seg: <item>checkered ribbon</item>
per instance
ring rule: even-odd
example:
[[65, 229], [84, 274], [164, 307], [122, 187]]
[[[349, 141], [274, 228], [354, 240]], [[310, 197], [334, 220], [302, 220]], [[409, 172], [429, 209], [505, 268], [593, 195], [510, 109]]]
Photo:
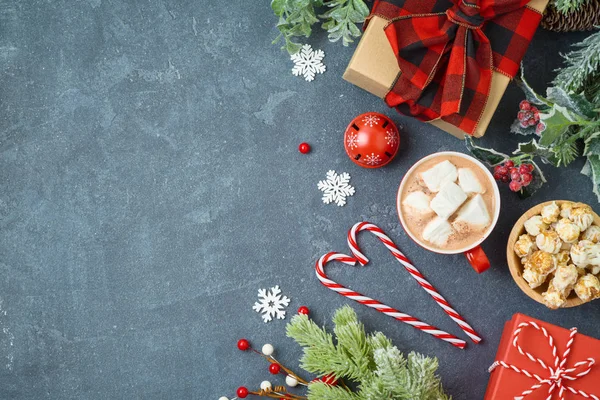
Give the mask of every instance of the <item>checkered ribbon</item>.
[[[531, 361], [540, 365], [544, 370], [548, 371], [548, 377], [543, 378], [538, 375], [503, 361], [495, 361], [488, 370], [491, 372], [496, 368], [501, 367], [512, 370], [518, 373], [537, 380], [537, 382], [518, 396], [514, 397], [515, 400], [521, 400], [543, 386], [548, 386], [548, 390], [546, 400], [550, 400], [557, 389], [558, 391], [558, 399], [565, 400], [564, 394], [569, 392], [587, 399], [600, 400], [598, 396], [570, 387], [565, 383], [574, 381], [588, 374], [595, 363], [595, 358], [590, 358], [577, 362], [570, 368], [565, 368], [577, 331], [576, 327], [571, 329], [569, 339], [565, 350], [560, 357], [553, 338], [545, 328], [532, 321], [521, 323], [514, 332], [512, 344], [518, 351], [522, 355]], [[519, 336], [524, 329], [529, 327], [540, 331], [545, 337], [552, 352], [553, 362], [553, 366], [547, 364], [542, 360], [522, 349], [518, 342]]]
[[385, 99], [387, 104], [402, 113], [426, 121], [441, 119], [472, 135], [484, 110], [491, 87], [492, 72], [496, 71], [513, 78], [542, 17], [538, 11], [526, 6], [530, 0], [376, 0], [372, 14], [385, 18], [390, 22], [385, 28], [385, 32], [396, 56], [401, 73]]

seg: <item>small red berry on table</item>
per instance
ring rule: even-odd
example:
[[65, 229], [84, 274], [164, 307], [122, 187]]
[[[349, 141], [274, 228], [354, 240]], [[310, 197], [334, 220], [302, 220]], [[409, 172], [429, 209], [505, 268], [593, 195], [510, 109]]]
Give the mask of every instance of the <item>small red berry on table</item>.
[[307, 315], [309, 314], [309, 310], [308, 307], [304, 306], [302, 306], [298, 308], [298, 313], [300, 314]]
[[531, 105], [529, 101], [525, 100], [522, 100], [519, 105], [519, 108], [522, 110], [529, 110], [531, 109]]
[[237, 344], [238, 349], [242, 351], [245, 351], [249, 349], [250, 348], [250, 344], [248, 340], [244, 339], [240, 339]]
[[269, 367], [269, 372], [274, 375], [278, 374], [279, 373], [281, 369], [280, 365], [279, 365], [275, 363], [271, 363]]
[[249, 392], [249, 390], [245, 387], [242, 386], [238, 388], [236, 393], [238, 398], [245, 398], [248, 396]]
[[310, 145], [308, 143], [304, 142], [300, 144], [298, 148], [300, 152], [300, 153], [305, 154], [309, 153], [311, 149]]
[[521, 182], [513, 180], [513, 181], [510, 182], [509, 187], [511, 191], [516, 192], [520, 190], [521, 190], [522, 186]]

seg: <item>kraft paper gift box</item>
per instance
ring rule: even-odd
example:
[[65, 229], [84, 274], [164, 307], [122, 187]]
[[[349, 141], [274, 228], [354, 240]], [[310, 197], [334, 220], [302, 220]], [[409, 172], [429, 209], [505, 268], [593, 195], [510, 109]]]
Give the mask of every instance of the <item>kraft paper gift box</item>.
[[[384, 30], [389, 21], [374, 13], [370, 19], [361, 39], [343, 76], [345, 80], [383, 99], [399, 78], [400, 70], [396, 57]], [[483, 136], [511, 79], [506, 75], [495, 70], [492, 74], [491, 86], [486, 104], [472, 136], [477, 137]], [[465, 136], [466, 132], [455, 126], [441, 119], [428, 122], [433, 125], [461, 139]], [[536, 10], [542, 14], [549, 0], [531, 0], [526, 7]], [[378, 6], [376, 1], [374, 7]]]

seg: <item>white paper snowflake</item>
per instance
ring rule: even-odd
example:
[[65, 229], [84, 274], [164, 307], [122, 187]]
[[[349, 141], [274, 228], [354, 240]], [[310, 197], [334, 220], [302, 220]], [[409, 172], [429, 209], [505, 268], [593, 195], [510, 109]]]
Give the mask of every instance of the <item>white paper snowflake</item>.
[[380, 164], [382, 161], [382, 160], [379, 155], [372, 153], [369, 156], [368, 153], [365, 157], [365, 161], [367, 165], [372, 165], [372, 166]]
[[289, 298], [281, 295], [281, 290], [278, 285], [273, 287], [268, 291], [265, 289], [259, 289], [258, 292], [259, 301], [254, 303], [253, 310], [262, 314], [262, 318], [265, 323], [272, 321], [274, 316], [280, 319], [284, 319], [286, 314], [284, 307], [288, 306], [290, 302]]
[[358, 134], [356, 133], [350, 133], [347, 138], [347, 142], [348, 148], [350, 148], [352, 150], [356, 149], [358, 146]]
[[301, 50], [291, 56], [291, 60], [295, 63], [291, 73], [295, 76], [303, 75], [306, 81], [313, 81], [316, 73], [320, 73], [321, 74], [325, 72], [326, 68], [322, 61], [325, 55], [325, 53], [321, 50], [313, 50], [309, 43], [302, 46]]
[[393, 130], [388, 130], [387, 129], [385, 138], [386, 140], [388, 145], [395, 146], [397, 145], [398, 141], [398, 137]]
[[363, 118], [363, 122], [371, 127], [372, 127], [379, 124], [380, 119], [378, 116], [369, 114], [364, 117]]
[[347, 173], [343, 173], [339, 175], [333, 170], [329, 170], [326, 175], [326, 180], [318, 181], [318, 188], [324, 192], [322, 200], [326, 205], [333, 201], [339, 206], [344, 206], [346, 203], [346, 197], [351, 196], [355, 193], [355, 189], [349, 183], [351, 176]]

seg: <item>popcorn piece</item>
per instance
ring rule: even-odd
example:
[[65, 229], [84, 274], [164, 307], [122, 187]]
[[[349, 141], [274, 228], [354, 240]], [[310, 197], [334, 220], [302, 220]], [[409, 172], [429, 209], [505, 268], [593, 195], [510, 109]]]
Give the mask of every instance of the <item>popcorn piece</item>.
[[547, 205], [542, 208], [541, 213], [542, 221], [547, 224], [550, 224], [558, 220], [558, 215], [559, 217], [560, 211], [559, 206], [555, 203], [557, 202], [552, 202], [551, 204]]
[[460, 209], [456, 218], [456, 221], [462, 221], [470, 225], [480, 228], [488, 226], [491, 221], [490, 216], [483, 198], [480, 194], [477, 194], [463, 206]]
[[421, 191], [415, 191], [407, 195], [402, 204], [409, 208], [413, 211], [419, 214], [428, 214], [434, 211], [430, 208], [430, 197]]
[[454, 232], [450, 223], [446, 220], [440, 217], [436, 217], [426, 225], [423, 231], [422, 235], [425, 240], [439, 246], [444, 246], [447, 242], [450, 236]]
[[563, 306], [566, 302], [566, 298], [561, 292], [554, 289], [551, 282], [549, 286], [547, 291], [542, 294], [545, 304], [548, 308], [553, 309], [557, 309]]
[[600, 297], [600, 282], [597, 277], [591, 274], [587, 274], [579, 278], [575, 285], [574, 290], [577, 295], [581, 300], [585, 301], [589, 301]]
[[585, 240], [582, 240], [575, 244], [573, 244], [570, 250], [570, 256], [573, 263], [579, 267], [586, 267], [588, 264], [588, 250], [593, 244], [593, 242]]
[[561, 247], [561, 251], [569, 251], [571, 249], [572, 245], [572, 243], [563, 242], [562, 246]]
[[558, 266], [562, 265], [566, 265], [568, 264], [570, 260], [570, 256], [568, 251], [560, 251], [560, 252], [554, 255], [553, 256], [556, 265]]
[[421, 179], [429, 190], [432, 192], [438, 192], [445, 183], [456, 181], [458, 174], [456, 168], [450, 161], [446, 160], [437, 164], [431, 168], [425, 171], [420, 174]]
[[567, 265], [562, 265], [558, 266], [551, 281], [551, 284], [555, 290], [562, 293], [565, 298], [567, 298], [571, 292], [573, 288], [576, 283], [579, 276], [577, 267], [572, 264]]
[[592, 274], [596, 275], [600, 273], [600, 266], [598, 266], [588, 265], [588, 269]]
[[581, 205], [571, 211], [569, 218], [572, 221], [579, 227], [580, 231], [585, 231], [589, 227], [590, 227], [593, 222], [594, 218], [591, 207], [585, 205]]
[[568, 243], [573, 243], [577, 241], [581, 232], [577, 224], [572, 222], [566, 218], [562, 218], [557, 222], [555, 229], [557, 233], [561, 240]]
[[535, 236], [539, 235], [543, 231], [545, 231], [548, 227], [548, 225], [544, 223], [541, 216], [537, 215], [530, 218], [524, 223], [524, 227], [528, 234]]
[[524, 257], [528, 256], [533, 253], [536, 248], [536, 246], [530, 235], [523, 235], [519, 236], [518, 240], [514, 243], [514, 250], [515, 254], [519, 257]]
[[523, 273], [522, 276], [524, 280], [528, 282], [529, 286], [533, 289], [534, 289], [542, 285], [545, 281], [547, 277], [547, 275], [545, 274], [541, 274], [529, 268], [525, 268]]
[[481, 194], [485, 193], [485, 189], [480, 183], [475, 174], [470, 168], [458, 168], [458, 180], [460, 188], [466, 193], [477, 193]]
[[570, 216], [570, 214], [573, 208], [573, 203], [567, 202], [566, 203], [562, 203], [560, 207], [561, 209], [560, 216], [563, 218], [569, 218]]
[[600, 226], [594, 225], [592, 225], [586, 229], [583, 233], [582, 237], [580, 237], [584, 240], [588, 240], [597, 243], [600, 241]]
[[524, 266], [527, 269], [531, 269], [536, 272], [545, 275], [552, 273], [556, 268], [553, 256], [549, 253], [539, 250], [533, 252], [533, 254], [526, 259]]
[[436, 213], [440, 217], [446, 219], [450, 217], [468, 197], [459, 186], [452, 182], [447, 182], [440, 188], [439, 192], [431, 201], [430, 206]]
[[545, 231], [536, 236], [536, 244], [539, 249], [548, 253], [557, 254], [560, 250], [562, 245], [562, 241], [556, 232], [552, 231]]

